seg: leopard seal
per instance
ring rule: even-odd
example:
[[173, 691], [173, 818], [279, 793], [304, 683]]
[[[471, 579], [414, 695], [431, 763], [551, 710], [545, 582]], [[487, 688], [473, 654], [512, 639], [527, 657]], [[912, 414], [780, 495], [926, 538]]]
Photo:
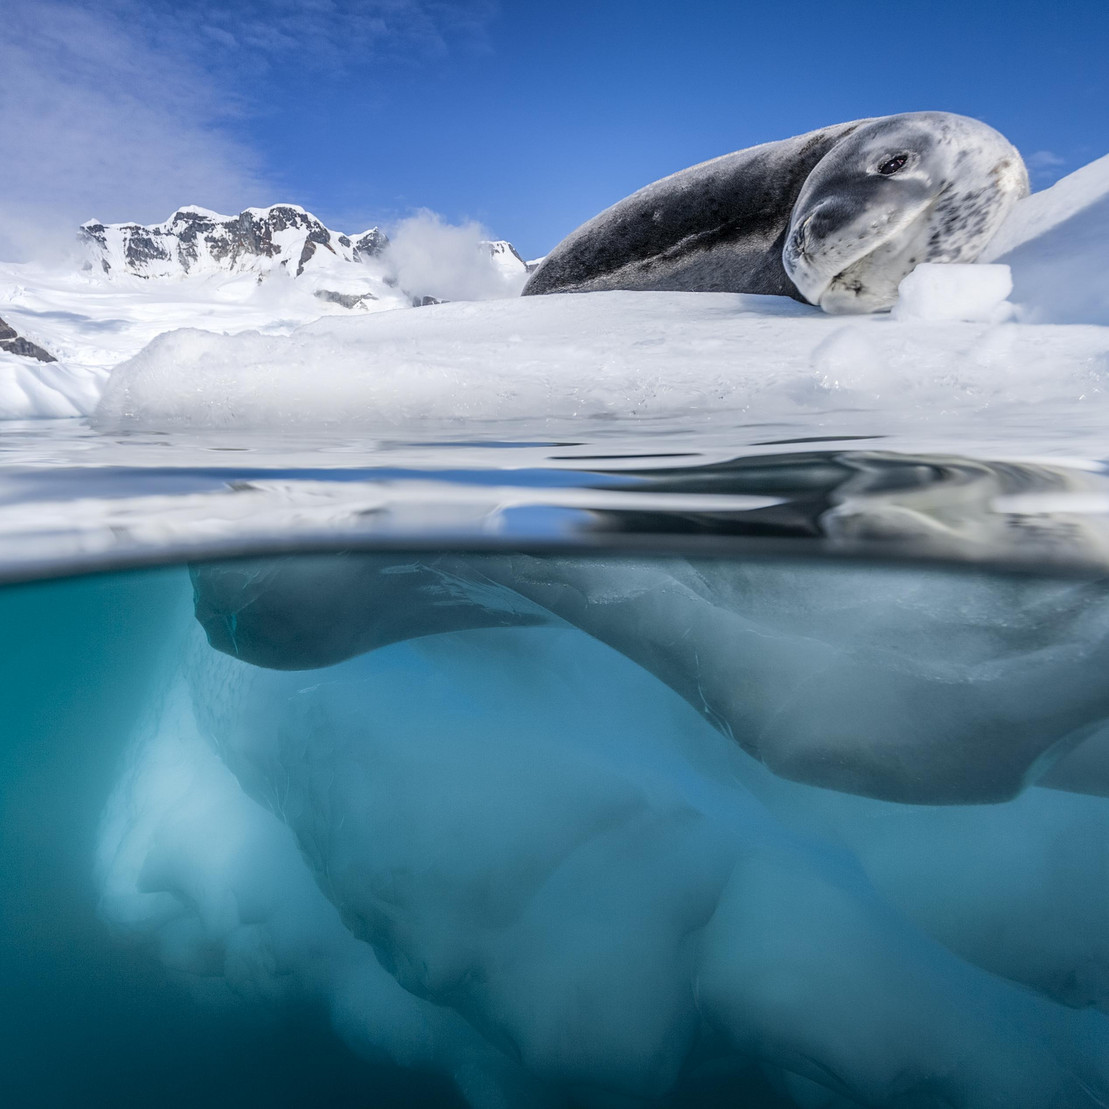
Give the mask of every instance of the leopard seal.
[[1020, 154], [1000, 133], [981, 121], [952, 113], [925, 111], [852, 121], [731, 153], [683, 170], [644, 187], [588, 221], [556, 246], [528, 280], [522, 295], [609, 290], [714, 291], [784, 295], [816, 305], [830, 313], [864, 313], [888, 309], [896, 300], [898, 283], [920, 262], [974, 262], [990, 241], [1017, 200], [1028, 194], [1028, 175]]

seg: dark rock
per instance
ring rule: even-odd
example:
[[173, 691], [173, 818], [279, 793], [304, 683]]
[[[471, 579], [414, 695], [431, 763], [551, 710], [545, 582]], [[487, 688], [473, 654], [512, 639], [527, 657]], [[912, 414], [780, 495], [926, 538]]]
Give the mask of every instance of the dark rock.
[[384, 233], [375, 227], [364, 233], [353, 241], [355, 258], [360, 261], [380, 255], [389, 245], [389, 240]]
[[126, 227], [124, 231], [131, 232], [126, 236], [125, 249], [125, 256], [129, 267], [138, 270], [153, 261], [169, 261], [173, 256], [164, 243], [165, 234], [133, 224]]
[[8, 324], [0, 318], [0, 350], [13, 354], [34, 359], [41, 362], [48, 363], [58, 361], [55, 357], [38, 345], [22, 337]]
[[373, 301], [379, 299], [371, 293], [355, 294], [322, 289], [314, 291], [314, 296], [324, 301], [341, 305], [345, 308], [352, 309], [363, 306], [368, 301]]

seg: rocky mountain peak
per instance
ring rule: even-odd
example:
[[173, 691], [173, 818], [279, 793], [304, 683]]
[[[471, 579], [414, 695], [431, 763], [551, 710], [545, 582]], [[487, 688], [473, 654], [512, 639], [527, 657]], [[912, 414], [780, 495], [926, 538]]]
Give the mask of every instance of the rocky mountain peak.
[[354, 237], [332, 231], [313, 215], [297, 205], [279, 204], [264, 208], [250, 208], [230, 217], [194, 205], [180, 208], [161, 224], [145, 225], [134, 223], [105, 224], [94, 220], [83, 225], [79, 234], [89, 254], [88, 268], [98, 268], [107, 275], [128, 274], [144, 278], [182, 276], [190, 274], [256, 272], [261, 274], [279, 265], [298, 277], [319, 250], [339, 261], [360, 262], [379, 255], [389, 243], [387, 237], [376, 227]]

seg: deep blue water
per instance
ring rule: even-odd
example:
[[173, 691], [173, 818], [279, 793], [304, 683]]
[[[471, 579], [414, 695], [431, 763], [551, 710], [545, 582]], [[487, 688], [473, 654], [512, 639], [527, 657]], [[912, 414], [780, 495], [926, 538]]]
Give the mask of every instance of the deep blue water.
[[199, 1005], [150, 953], [117, 940], [98, 916], [92, 864], [98, 826], [134, 723], [134, 712], [152, 678], [152, 656], [164, 642], [166, 618], [186, 583], [183, 570], [175, 568], [10, 586], [0, 592], [0, 674], [0, 719], [5, 720], [0, 755], [0, 856], [3, 860], [0, 900], [0, 979], [4, 984], [0, 1021], [4, 1103], [13, 1107], [96, 1106], [378, 1106], [459, 1103], [446, 1081], [365, 1063], [336, 1041], [318, 1011], [306, 1005], [278, 1013], [225, 998], [221, 1004]]

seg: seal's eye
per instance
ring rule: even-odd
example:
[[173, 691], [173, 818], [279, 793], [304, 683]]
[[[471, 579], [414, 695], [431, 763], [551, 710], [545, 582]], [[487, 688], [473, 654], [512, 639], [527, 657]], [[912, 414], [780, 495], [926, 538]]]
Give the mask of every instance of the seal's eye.
[[895, 174], [905, 166], [909, 159], [908, 153], [901, 153], [893, 156], [879, 165], [876, 170], [880, 175], [889, 176]]

